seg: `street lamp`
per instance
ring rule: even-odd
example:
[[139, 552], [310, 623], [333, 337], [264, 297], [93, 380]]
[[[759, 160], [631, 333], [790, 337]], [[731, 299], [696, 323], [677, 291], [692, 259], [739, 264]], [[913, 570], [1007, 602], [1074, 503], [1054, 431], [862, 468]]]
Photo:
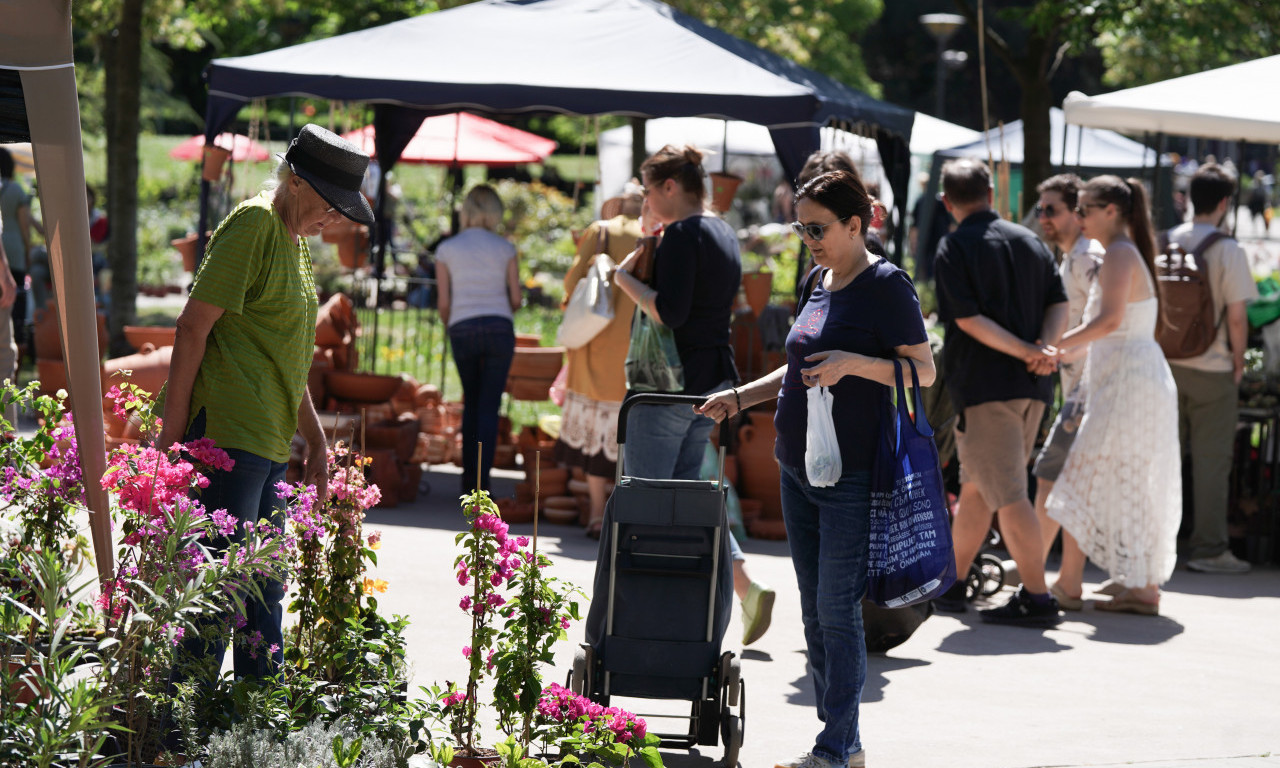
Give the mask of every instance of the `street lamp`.
[[919, 21], [926, 27], [937, 43], [937, 55], [935, 89], [935, 116], [941, 119], [944, 115], [944, 92], [946, 68], [958, 69], [968, 58], [963, 52], [950, 52], [946, 50], [946, 43], [956, 31], [966, 23], [965, 17], [957, 14], [935, 13], [920, 16]]

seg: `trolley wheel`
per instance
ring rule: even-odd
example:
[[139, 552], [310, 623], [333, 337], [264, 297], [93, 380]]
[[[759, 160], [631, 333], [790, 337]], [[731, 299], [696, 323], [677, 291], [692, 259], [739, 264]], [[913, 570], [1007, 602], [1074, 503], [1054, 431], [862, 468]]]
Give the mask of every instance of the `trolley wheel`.
[[733, 652], [726, 652], [721, 656], [720, 669], [720, 677], [725, 694], [725, 706], [736, 706], [740, 695], [740, 683], [741, 679], [740, 668], [740, 661]]
[[590, 697], [591, 677], [591, 670], [594, 660], [594, 652], [591, 646], [583, 644], [576, 649], [570, 674], [569, 687], [574, 693]]
[[739, 717], [727, 714], [722, 721], [722, 734], [725, 747], [724, 756], [722, 764], [725, 768], [736, 768], [743, 737], [742, 728]]
[[1005, 584], [1005, 574], [1003, 563], [999, 557], [991, 554], [981, 554], [979, 558], [978, 567], [982, 577], [980, 592], [982, 596], [989, 597], [999, 592]]
[[964, 579], [965, 587], [965, 598], [967, 602], [974, 602], [983, 592], [984, 575], [977, 562], [971, 564], [967, 573]]

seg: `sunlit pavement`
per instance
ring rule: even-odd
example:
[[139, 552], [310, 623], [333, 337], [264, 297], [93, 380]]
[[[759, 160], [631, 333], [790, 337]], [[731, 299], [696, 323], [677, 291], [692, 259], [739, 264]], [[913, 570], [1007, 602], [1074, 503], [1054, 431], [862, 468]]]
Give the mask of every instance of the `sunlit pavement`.
[[[861, 730], [870, 766], [974, 768], [1141, 765], [1150, 768], [1280, 766], [1280, 570], [1261, 568], [1246, 576], [1212, 576], [1178, 570], [1167, 586], [1159, 617], [1105, 614], [1087, 607], [1050, 632], [981, 624], [974, 611], [959, 616], [935, 615], [904, 645], [871, 659], [863, 698]], [[467, 619], [457, 605], [462, 593], [453, 575], [454, 536], [462, 527], [455, 468], [443, 467], [427, 472], [432, 491], [413, 504], [369, 512], [366, 527], [384, 531], [378, 576], [391, 582], [380, 606], [411, 617], [408, 640], [415, 685], [464, 678]], [[770, 631], [743, 653], [742, 674], [747, 683], [746, 732], [740, 763], [745, 768], [765, 768], [810, 747], [818, 726], [805, 660], [796, 586], [785, 543], [750, 540], [745, 548], [752, 576], [773, 586], [779, 594]], [[539, 548], [554, 557], [556, 574], [589, 589], [597, 546], [575, 526], [539, 525]], [[721, 749], [705, 747], [694, 753], [668, 751], [668, 766], [710, 766], [721, 758]], [[583, 627], [576, 623], [546, 680], [563, 683]], [[499, 472], [494, 495], [508, 494], [522, 473]], [[742, 652], [736, 608], [725, 648]], [[1104, 574], [1092, 568], [1085, 576], [1095, 587]], [[639, 712], [653, 711], [645, 702], [623, 702]], [[532, 524], [513, 526], [515, 533], [532, 534]]]

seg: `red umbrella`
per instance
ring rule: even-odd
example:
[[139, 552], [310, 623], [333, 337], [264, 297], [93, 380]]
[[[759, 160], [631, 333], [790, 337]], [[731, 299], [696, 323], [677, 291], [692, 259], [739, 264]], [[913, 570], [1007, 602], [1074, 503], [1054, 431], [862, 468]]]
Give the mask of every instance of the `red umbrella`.
[[[556, 147], [557, 142], [470, 113], [460, 112], [427, 118], [401, 154], [398, 162], [442, 164], [450, 165], [479, 164], [495, 166], [542, 162]], [[343, 136], [374, 157], [374, 127], [370, 125], [348, 133]]]
[[[227, 133], [221, 133], [214, 140], [214, 146], [232, 149], [232, 160], [236, 162], [263, 162], [270, 159], [270, 153], [265, 147], [244, 135]], [[169, 156], [175, 160], [192, 161], [200, 160], [203, 156], [204, 135], [197, 135], [183, 141], [170, 151]]]

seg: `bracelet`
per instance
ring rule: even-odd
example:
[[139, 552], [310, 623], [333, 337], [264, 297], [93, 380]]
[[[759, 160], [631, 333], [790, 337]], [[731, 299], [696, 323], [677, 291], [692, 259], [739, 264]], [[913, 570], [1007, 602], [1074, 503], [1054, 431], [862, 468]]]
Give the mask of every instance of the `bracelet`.
[[735, 396], [735, 400], [737, 405], [737, 409], [736, 413], [742, 413], [742, 408], [740, 398], [738, 390], [734, 386], [733, 391]]

